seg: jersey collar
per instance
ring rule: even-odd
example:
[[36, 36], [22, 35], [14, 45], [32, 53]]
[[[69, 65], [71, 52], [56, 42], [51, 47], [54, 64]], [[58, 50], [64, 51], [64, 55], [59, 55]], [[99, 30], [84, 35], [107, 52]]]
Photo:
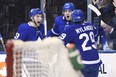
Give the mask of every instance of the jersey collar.
[[37, 27], [33, 22], [29, 21], [28, 24], [28, 25], [36, 28]]

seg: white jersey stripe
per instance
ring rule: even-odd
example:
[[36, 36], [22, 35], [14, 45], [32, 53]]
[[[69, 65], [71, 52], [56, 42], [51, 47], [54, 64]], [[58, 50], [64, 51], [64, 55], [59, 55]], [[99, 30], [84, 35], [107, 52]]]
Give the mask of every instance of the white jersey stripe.
[[58, 33], [54, 32], [54, 31], [52, 27], [52, 32], [56, 35], [60, 35]]
[[82, 60], [83, 65], [84, 64], [96, 64], [100, 62], [100, 59], [92, 61], [88, 61]]

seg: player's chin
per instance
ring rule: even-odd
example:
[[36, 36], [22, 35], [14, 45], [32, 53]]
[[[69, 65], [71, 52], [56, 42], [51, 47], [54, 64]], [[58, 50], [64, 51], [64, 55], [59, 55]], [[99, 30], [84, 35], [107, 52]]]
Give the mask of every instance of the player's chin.
[[72, 19], [67, 19], [67, 21], [70, 21]]
[[38, 23], [37, 21], [36, 25], [37, 23], [37, 27], [39, 27], [41, 23], [40, 22]]

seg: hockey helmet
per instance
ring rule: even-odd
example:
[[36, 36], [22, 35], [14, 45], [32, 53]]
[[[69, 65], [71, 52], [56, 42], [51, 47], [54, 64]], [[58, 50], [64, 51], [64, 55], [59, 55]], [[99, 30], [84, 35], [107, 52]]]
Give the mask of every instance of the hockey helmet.
[[64, 11], [65, 10], [72, 10], [72, 12], [75, 8], [73, 4], [74, 3], [68, 2], [70, 3], [65, 3], [62, 10]]
[[74, 22], [82, 22], [84, 18], [84, 12], [83, 14], [82, 10], [78, 9], [76, 10], [74, 10], [71, 15], [73, 23]]
[[29, 17], [35, 16], [37, 14], [43, 14], [43, 11], [38, 8], [34, 8], [30, 10]]

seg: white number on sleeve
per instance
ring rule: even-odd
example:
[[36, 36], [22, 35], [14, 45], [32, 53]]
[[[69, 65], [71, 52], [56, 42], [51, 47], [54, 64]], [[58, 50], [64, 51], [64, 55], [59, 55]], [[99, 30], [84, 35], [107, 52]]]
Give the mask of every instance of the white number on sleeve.
[[64, 34], [63, 32], [60, 37], [60, 39], [64, 39], [66, 36], [65, 32]]
[[18, 33], [17, 32], [14, 38], [17, 39], [19, 39], [17, 38], [21, 35]]

